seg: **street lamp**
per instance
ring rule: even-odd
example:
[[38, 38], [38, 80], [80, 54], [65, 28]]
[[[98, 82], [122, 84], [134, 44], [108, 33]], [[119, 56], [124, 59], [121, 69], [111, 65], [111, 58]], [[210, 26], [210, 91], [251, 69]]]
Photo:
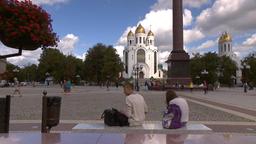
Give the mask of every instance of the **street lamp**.
[[134, 65], [133, 69], [133, 73], [135, 76], [135, 80], [136, 86], [135, 87], [136, 91], [139, 91], [139, 81], [138, 83], [139, 79], [139, 72], [142, 71], [143, 67], [142, 65], [137, 64], [135, 65]]
[[244, 82], [245, 82], [249, 81], [247, 80], [248, 78], [248, 72], [250, 69], [251, 68], [250, 65], [249, 65], [245, 63], [242, 64], [243, 68], [243, 74]]
[[202, 72], [201, 70], [201, 75], [205, 76], [204, 77], [205, 82], [206, 80], [206, 75], [210, 74], [209, 73], [205, 68]]
[[199, 85], [199, 82], [200, 76], [196, 75], [198, 76], [195, 77], [198, 85]]
[[78, 86], [80, 83], [80, 75], [76, 75], [77, 83]]
[[237, 76], [232, 75], [231, 77], [232, 81], [232, 85], [234, 85], [236, 82], [235, 83], [236, 77]]
[[15, 76], [14, 77], [14, 83], [16, 83], [18, 81], [17, 76], [19, 71], [20, 70], [16, 68], [14, 69], [13, 70]]
[[50, 73], [48, 72], [45, 73], [46, 79], [45, 79], [47, 86], [49, 86], [49, 79]]

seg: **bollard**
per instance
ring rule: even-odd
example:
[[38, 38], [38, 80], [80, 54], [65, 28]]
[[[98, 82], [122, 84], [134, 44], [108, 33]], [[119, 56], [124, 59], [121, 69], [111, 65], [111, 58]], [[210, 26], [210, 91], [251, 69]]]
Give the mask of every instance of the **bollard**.
[[8, 95], [7, 94], [6, 98], [0, 98], [0, 133], [9, 133], [9, 127], [10, 111], [10, 103], [11, 99], [9, 98], [12, 96]]
[[57, 126], [59, 123], [60, 115], [61, 101], [61, 97], [53, 96], [55, 97], [49, 97], [45, 95], [48, 94], [44, 92], [44, 95], [42, 99], [42, 119], [41, 132], [44, 133], [49, 133], [52, 127]]

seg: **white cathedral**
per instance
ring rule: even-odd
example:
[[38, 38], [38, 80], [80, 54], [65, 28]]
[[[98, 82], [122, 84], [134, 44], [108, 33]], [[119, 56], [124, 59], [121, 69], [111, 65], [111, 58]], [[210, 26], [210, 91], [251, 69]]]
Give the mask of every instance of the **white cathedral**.
[[127, 36], [127, 45], [124, 50], [123, 53], [123, 60], [125, 68], [123, 73], [123, 77], [125, 78], [129, 78], [137, 76], [141, 79], [156, 78], [163, 78], [163, 72], [158, 66], [158, 48], [154, 45], [155, 41], [153, 32], [151, 30], [147, 33], [146, 33], [144, 28], [140, 23], [139, 25], [136, 29], [135, 34], [130, 30], [130, 31]]
[[232, 45], [232, 39], [231, 35], [226, 32], [224, 32], [219, 39], [218, 55], [221, 56], [227, 56], [231, 58], [236, 64], [238, 69], [236, 72], [236, 83], [239, 84], [241, 83], [242, 74], [241, 67], [241, 62], [237, 55], [233, 52]]

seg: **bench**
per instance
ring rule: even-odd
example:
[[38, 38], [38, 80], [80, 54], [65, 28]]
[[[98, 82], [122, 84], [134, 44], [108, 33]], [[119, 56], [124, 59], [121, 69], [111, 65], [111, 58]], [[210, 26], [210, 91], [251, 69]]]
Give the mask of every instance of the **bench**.
[[148, 121], [143, 124], [142, 126], [134, 127], [111, 127], [107, 126], [101, 121], [99, 122], [95, 122], [81, 123], [72, 128], [72, 132], [77, 132], [96, 133], [137, 133], [146, 134], [144, 133], [152, 134], [150, 133], [157, 134], [207, 134], [212, 132], [212, 130], [206, 126], [202, 124], [194, 124], [188, 123], [187, 126], [179, 129], [164, 129], [160, 121], [148, 122]]

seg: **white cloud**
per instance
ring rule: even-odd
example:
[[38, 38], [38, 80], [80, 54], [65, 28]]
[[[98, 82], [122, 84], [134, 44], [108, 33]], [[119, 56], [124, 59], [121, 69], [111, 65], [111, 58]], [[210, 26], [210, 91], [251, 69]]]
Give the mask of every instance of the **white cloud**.
[[165, 51], [163, 52], [159, 52], [159, 56], [158, 54], [159, 58], [159, 63], [165, 63], [165, 62], [168, 58], [170, 54], [170, 51]]
[[[171, 9], [172, 7], [172, 0], [171, 1], [169, 0], [158, 0], [157, 3], [155, 3], [151, 8], [152, 10], [156, 10]], [[212, 0], [184, 0], [184, 5], [190, 7], [194, 7], [198, 8], [207, 3], [211, 1]]]
[[231, 0], [233, 1], [227, 0], [216, 0], [212, 6], [212, 7], [206, 9], [202, 11], [200, 15], [198, 16], [196, 22], [198, 30], [199, 29], [204, 32], [206, 32], [211, 34], [215, 34], [224, 31], [228, 31], [233, 33], [249, 31], [250, 30], [255, 30], [256, 26], [255, 16], [256, 14], [256, 1], [254, 0]]
[[117, 50], [117, 53], [123, 62], [123, 54], [124, 46], [120, 45], [116, 46], [113, 47]]
[[[155, 44], [161, 52], [162, 51], [171, 50], [172, 48], [172, 10], [170, 9], [166, 9], [168, 10], [151, 11], [145, 15], [145, 18], [139, 22], [138, 23], [142, 24], [146, 30], [147, 31], [149, 30], [151, 25], [151, 29], [155, 35]], [[191, 30], [186, 30], [184, 31], [184, 35], [185, 43], [189, 43], [195, 40], [200, 39], [205, 36], [199, 31], [195, 29]], [[131, 29], [134, 33], [136, 26], [132, 26], [127, 28], [119, 39], [116, 45], [120, 45], [125, 46], [126, 44], [127, 38], [127, 34]], [[191, 11], [185, 8], [183, 17], [184, 21], [184, 26], [188, 26], [192, 24], [193, 19]]]
[[238, 44], [234, 46], [233, 51], [234, 49], [235, 53], [237, 53], [242, 57], [247, 56], [249, 53], [256, 52], [256, 33], [254, 34], [249, 37], [243, 42], [241, 43], [243, 44]]
[[[15, 65], [22, 66], [29, 64], [37, 64], [39, 63], [38, 60], [39, 59], [42, 52], [42, 51], [40, 48], [34, 51], [27, 51], [23, 50], [21, 56], [14, 57], [10, 58], [8, 58], [8, 61]], [[72, 54], [76, 44], [79, 40], [78, 36], [76, 36], [73, 34], [68, 34], [59, 41], [57, 49], [58, 49], [66, 55]], [[0, 43], [0, 47], [1, 55], [8, 54], [17, 53], [18, 51], [18, 50], [10, 48], [7, 47]], [[79, 58], [78, 54], [77, 57]]]
[[66, 36], [59, 41], [58, 46], [58, 47], [60, 50], [62, 52], [66, 55], [72, 54], [76, 44], [79, 40], [78, 36], [76, 36], [73, 34], [67, 34]]
[[[44, 4], [48, 5], [52, 5], [56, 4], [65, 3], [69, 1], [70, 0], [31, 0], [32, 2], [33, 3], [39, 5], [43, 5]], [[21, 1], [25, 1], [23, 0], [18, 0]]]
[[200, 50], [205, 50], [211, 48], [216, 45], [216, 41], [210, 40], [207, 41], [203, 43], [197, 48], [195, 49]]
[[184, 43], [187, 44], [188, 44], [194, 41], [201, 39], [205, 37], [203, 33], [200, 31], [196, 29], [190, 29], [188, 30], [184, 30]]
[[247, 39], [243, 42], [243, 45], [250, 47], [256, 46], [256, 34], [253, 34], [252, 36]]

